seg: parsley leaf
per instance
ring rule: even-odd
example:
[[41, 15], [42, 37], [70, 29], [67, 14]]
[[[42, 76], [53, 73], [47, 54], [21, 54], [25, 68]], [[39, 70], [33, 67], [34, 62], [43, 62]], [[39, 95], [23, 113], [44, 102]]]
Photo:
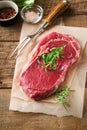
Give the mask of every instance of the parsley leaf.
[[62, 54], [64, 50], [65, 46], [64, 44], [62, 47], [54, 47], [49, 50], [49, 53], [45, 54], [42, 54], [42, 55], [38, 57], [38, 63], [41, 67], [45, 68], [46, 72], [48, 71], [46, 70], [56, 70], [57, 68], [57, 59], [60, 58], [64, 58], [64, 56]]

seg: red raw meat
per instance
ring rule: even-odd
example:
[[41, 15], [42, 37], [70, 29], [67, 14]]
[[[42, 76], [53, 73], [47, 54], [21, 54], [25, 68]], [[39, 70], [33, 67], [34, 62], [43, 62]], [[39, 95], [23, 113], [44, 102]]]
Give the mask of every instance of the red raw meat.
[[[65, 34], [61, 34], [54, 32], [52, 32], [41, 40], [36, 46], [33, 50], [31, 56], [29, 60], [24, 67], [21, 73], [20, 78], [20, 85], [23, 89], [29, 96], [30, 97], [35, 100], [40, 100], [45, 98], [49, 96], [55, 92], [58, 88], [59, 85], [64, 81], [66, 74], [66, 73], [68, 69], [72, 64], [78, 60], [80, 53], [80, 46], [77, 40], [72, 36]], [[64, 48], [63, 54], [64, 58], [58, 58], [57, 63], [57, 69], [55, 70], [49, 70], [49, 76], [46, 72], [45, 69], [40, 66], [37, 61], [38, 61], [38, 56], [45, 53], [48, 53], [51, 48], [56, 47], [60, 47], [62, 46], [65, 45], [65, 50]]]

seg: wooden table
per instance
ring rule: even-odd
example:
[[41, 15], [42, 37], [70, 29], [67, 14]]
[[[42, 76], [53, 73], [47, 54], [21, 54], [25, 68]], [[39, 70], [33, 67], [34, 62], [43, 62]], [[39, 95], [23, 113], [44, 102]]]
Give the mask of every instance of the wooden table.
[[[18, 43], [20, 36], [21, 27], [22, 23], [22, 21], [18, 16], [17, 22], [13, 25], [9, 27], [1, 27], [0, 25], [0, 130], [87, 130], [87, 88], [85, 90], [85, 96], [84, 113], [84, 117], [81, 119], [80, 119], [73, 117], [68, 117], [58, 118], [54, 116], [51, 116], [43, 114], [26, 113], [14, 112], [8, 110], [9, 106], [11, 90], [13, 76], [14, 72], [15, 62], [15, 58], [9, 59], [8, 60], [8, 55], [12, 52]], [[71, 8], [64, 13], [63, 16], [64, 24], [67, 26], [72, 26], [87, 27], [87, 0], [72, 0], [71, 3]], [[49, 13], [51, 9], [58, 1], [59, 0], [44, 0], [43, 6], [44, 10], [44, 17]], [[86, 82], [86, 87], [87, 87], [87, 83]]]

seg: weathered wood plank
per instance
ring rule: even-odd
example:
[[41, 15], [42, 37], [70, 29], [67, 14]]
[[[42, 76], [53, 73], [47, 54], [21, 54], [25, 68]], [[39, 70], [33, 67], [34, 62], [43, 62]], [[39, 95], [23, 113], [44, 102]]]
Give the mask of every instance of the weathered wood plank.
[[[21, 16], [19, 16], [16, 23], [13, 25], [9, 27], [1, 27], [0, 25], [0, 41], [18, 41], [20, 36], [21, 27], [22, 23], [22, 21], [20, 17]], [[74, 16], [71, 15], [79, 15], [83, 14], [81, 15], [86, 15], [86, 16], [81, 16], [86, 18], [87, 18], [87, 5], [87, 0], [73, 0], [71, 1], [71, 5], [70, 9], [67, 10], [66, 13], [64, 13], [65, 16], [69, 16], [70, 14], [72, 20], [74, 17]], [[52, 0], [50, 1], [46, 0], [48, 1], [44, 1], [43, 5], [44, 13], [44, 17], [46, 17], [50, 11], [58, 2], [59, 1], [54, 0], [53, 2]], [[83, 19], [80, 19], [82, 17], [80, 16], [81, 17], [77, 16], [75, 16], [75, 18], [77, 17], [78, 20], [78, 17], [79, 17], [80, 20], [83, 21], [83, 25], [82, 23], [81, 26], [87, 26], [86, 25], [85, 21], [86, 23], [87, 21]], [[69, 21], [68, 21], [67, 25], [72, 26], [73, 23], [73, 21], [71, 20]], [[78, 21], [78, 25], [77, 25], [77, 21], [76, 23], [75, 21], [73, 26], [79, 26], [80, 26], [79, 22]], [[85, 22], [85, 25], [84, 24]]]
[[10, 26], [6, 27], [4, 27], [0, 26], [0, 41], [18, 41], [20, 36], [21, 27], [22, 25], [22, 21], [20, 17], [20, 15], [17, 19], [16, 23]]
[[[8, 110], [9, 106], [10, 96], [10, 89], [0, 89], [0, 130], [42, 130], [87, 130], [87, 88], [86, 91], [85, 101], [84, 110], [84, 117], [81, 119], [70, 117], [58, 118], [54, 116], [48, 116], [44, 114], [25, 113], [13, 112]], [[8, 59], [8, 55], [12, 52], [17, 44], [17, 42], [10, 42], [13, 41], [18, 41], [20, 36], [21, 24], [22, 23], [20, 18], [18, 18], [16, 23], [13, 25], [9, 27], [2, 27], [0, 26], [0, 67], [0, 87], [3, 88], [10, 88], [12, 84], [13, 74], [14, 72], [15, 60], [14, 58], [10, 59]], [[87, 0], [72, 0], [71, 3], [71, 7], [64, 13], [63, 17], [65, 25], [70, 26], [76, 26], [83, 27], [87, 27]], [[53, 6], [57, 4], [59, 2], [55, 0], [54, 1], [50, 0], [51, 1], [46, 0], [48, 1], [44, 1], [43, 5], [44, 11], [44, 18], [49, 13]], [[50, 126], [49, 124], [50, 121]]]
[[[15, 62], [15, 58], [13, 58], [9, 59], [9, 56], [10, 54], [14, 49], [18, 43], [19, 42], [0, 42], [0, 88], [11, 88], [12, 84], [12, 81], [14, 72]], [[70, 16], [68, 17], [64, 17], [65, 25], [76, 26], [81, 26], [79, 27], [83, 26], [86, 26], [87, 28], [87, 16], [84, 15], [82, 19], [81, 17], [82, 17], [80, 14], [79, 16], [75, 16], [71, 17]], [[87, 85], [87, 82], [86, 83]]]
[[65, 16], [63, 15], [64, 24], [67, 26], [71, 26], [80, 27], [87, 27], [87, 15], [79, 15]]
[[10, 89], [0, 89], [0, 130], [29, 130], [27, 129], [32, 130], [87, 130], [87, 106], [86, 108], [87, 104], [87, 88], [86, 91], [85, 98], [84, 113], [84, 117], [81, 119], [76, 118], [74, 117], [68, 117], [58, 118], [54, 116], [51, 116], [43, 114], [26, 113], [14, 112], [7, 110], [9, 109], [10, 95], [10, 91], [11, 93]]
[[10, 58], [9, 57], [11, 53], [14, 49], [15, 47], [18, 43], [16, 42], [0, 42], [0, 88], [2, 88], [3, 86], [3, 88], [7, 87], [7, 88], [12, 86], [12, 81], [14, 72], [15, 62], [15, 58], [14, 57]]
[[66, 11], [66, 14], [73, 15], [82, 15], [80, 14], [84, 15], [87, 15], [87, 1], [85, 0], [86, 1], [80, 0], [72, 0], [71, 3], [69, 10]]
[[[65, 15], [82, 15], [80, 14], [85, 15], [87, 15], [87, 0], [71, 0], [70, 3], [71, 4], [69, 8], [66, 12]], [[59, 1], [54, 0], [55, 1], [50, 0], [52, 1], [48, 1], [48, 0], [43, 3], [44, 12], [44, 16], [47, 16], [48, 14], [52, 9], [58, 2]]]
[[[19, 26], [15, 28], [14, 29], [12, 25], [11, 27], [6, 28], [4, 27], [0, 27], [0, 39], [1, 43], [2, 41], [6, 42], [9, 41], [9, 42], [13, 41], [17, 41], [18, 42], [20, 37], [21, 27]], [[73, 16], [67, 15], [63, 15], [63, 18], [65, 25], [70, 26], [76, 26], [83, 27], [87, 27], [87, 15], [71, 15]], [[58, 19], [56, 19], [54, 23], [55, 24], [59, 23], [58, 22], [57, 23]], [[5, 43], [4, 45], [6, 45]]]

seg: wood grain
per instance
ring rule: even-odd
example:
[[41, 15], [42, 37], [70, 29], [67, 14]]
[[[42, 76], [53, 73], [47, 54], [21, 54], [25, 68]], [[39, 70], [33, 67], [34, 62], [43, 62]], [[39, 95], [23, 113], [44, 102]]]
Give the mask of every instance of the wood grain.
[[10, 42], [13, 41], [18, 41], [20, 37], [20, 33], [22, 24], [22, 19], [21, 21], [20, 15], [19, 15], [15, 24], [11, 25], [12, 26], [4, 27], [0, 26], [0, 41], [7, 41], [5, 42], [10, 41]]
[[81, 119], [80, 119], [73, 117], [67, 117], [59, 118], [55, 116], [53, 116], [42, 114], [27, 113], [13, 112], [8, 110], [9, 108], [10, 92], [11, 92], [10, 89], [1, 89], [0, 92], [0, 130], [29, 130], [27, 129], [32, 130], [87, 130], [86, 127], [87, 129], [87, 106], [86, 108], [87, 104], [87, 90], [86, 88], [85, 98], [84, 113], [84, 117]]
[[[70, 3], [71, 4], [69, 9], [66, 11], [65, 15], [87, 15], [87, 0], [71, 0]], [[44, 12], [44, 16], [47, 16], [48, 14], [51, 10], [59, 1], [54, 1], [56, 0], [52, 1], [53, 0], [49, 1], [48, 0], [43, 3]]]
[[63, 18], [65, 26], [69, 26], [80, 27], [86, 27], [87, 29], [87, 15], [73, 15], [71, 16], [63, 16]]
[[4, 88], [8, 87], [6, 88], [11, 88], [12, 84], [12, 81], [14, 72], [15, 62], [15, 58], [13, 57], [14, 58], [9, 58], [9, 57], [11, 53], [15, 48], [17, 46], [18, 42], [0, 42], [0, 88], [2, 88], [2, 87]]
[[[67, 25], [72, 26], [76, 26], [87, 27], [86, 24], [87, 26], [86, 22], [87, 24], [87, 0], [71, 0], [71, 7], [64, 13], [63, 17], [65, 16], [68, 22]], [[0, 41], [18, 41], [20, 36], [21, 27], [22, 23], [22, 21], [20, 17], [20, 14], [17, 19], [17, 22], [13, 25], [9, 27], [1, 27], [0, 25]], [[56, 0], [52, 1], [54, 0], [46, 0], [45, 2], [44, 0], [42, 7], [43, 5], [44, 13], [44, 17], [46, 17], [53, 7], [57, 4], [59, 0], [58, 1]], [[75, 19], [74, 24], [73, 23], [72, 19]], [[80, 18], [81, 22], [79, 21], [77, 24], [78, 19], [77, 21], [78, 18], [79, 20]], [[66, 20], [65, 21], [66, 23]], [[80, 25], [79, 23], [80, 22]]]
[[[84, 117], [81, 119], [79, 119], [74, 117], [70, 117], [56, 118], [58, 117], [42, 114], [27, 113], [13, 112], [8, 110], [9, 106], [10, 97], [11, 91], [12, 82], [13, 78], [15, 63], [15, 58], [9, 59], [8, 57], [9, 55], [14, 49], [18, 43], [20, 36], [22, 21], [19, 14], [17, 21], [14, 25], [8, 27], [4, 27], [0, 26], [0, 130], [87, 130], [87, 87], [86, 89], [85, 96], [84, 113]], [[69, 9], [62, 15], [64, 22], [64, 23], [66, 26], [70, 26], [87, 27], [87, 0], [71, 0], [71, 5]], [[42, 5], [44, 10], [44, 19], [52, 9], [58, 2], [60, 0], [45, 0]], [[55, 24], [57, 24], [58, 18], [59, 17], [57, 17], [54, 23]], [[87, 81], [86, 83], [86, 88], [87, 86]]]

